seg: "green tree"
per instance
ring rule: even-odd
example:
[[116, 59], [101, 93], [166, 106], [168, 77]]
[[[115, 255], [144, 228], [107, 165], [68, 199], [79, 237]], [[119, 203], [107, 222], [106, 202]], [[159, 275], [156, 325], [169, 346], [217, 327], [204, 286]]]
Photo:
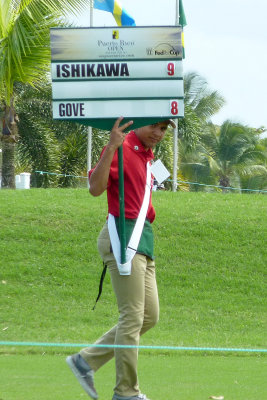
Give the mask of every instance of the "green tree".
[[227, 120], [222, 125], [219, 130], [214, 129], [210, 131], [210, 135], [202, 135], [202, 140], [208, 151], [206, 155], [212, 173], [218, 178], [220, 186], [229, 187], [231, 183], [235, 184], [239, 184], [240, 176], [241, 174], [254, 172], [264, 169], [261, 163], [264, 159], [265, 155], [258, 147], [259, 135], [256, 130], [235, 122]]
[[[201, 149], [200, 140], [201, 134], [207, 130], [211, 123], [210, 118], [219, 111], [225, 102], [222, 96], [216, 91], [209, 89], [207, 81], [195, 72], [191, 72], [184, 75], [184, 87], [185, 117], [178, 122], [179, 128], [179, 164], [183, 174], [190, 178], [189, 180], [197, 180], [201, 176], [200, 171], [197, 171], [195, 163], [195, 169], [190, 168], [189, 162], [193, 164]], [[173, 163], [173, 155], [172, 132], [168, 132], [165, 139], [156, 147], [155, 152], [156, 158], [160, 158], [171, 172]], [[200, 162], [197, 167], [202, 170], [204, 167]], [[207, 170], [207, 165], [204, 169]]]
[[28, 171], [32, 173], [31, 177], [31, 185], [35, 187], [46, 187], [57, 184], [57, 177], [50, 175], [33, 173], [35, 171], [48, 171], [59, 172], [59, 166], [60, 152], [58, 140], [53, 129], [51, 106], [51, 85], [42, 82], [38, 90], [27, 84], [16, 83], [14, 87], [14, 96], [16, 99], [16, 110], [19, 116], [18, 129], [20, 134], [18, 140], [16, 148], [15, 165], [16, 172]]
[[[67, 121], [61, 121], [53, 120], [51, 102], [52, 91], [51, 90], [51, 83], [43, 81], [38, 90], [26, 84], [15, 84], [16, 109], [19, 115], [18, 127], [20, 134], [17, 146], [16, 161], [16, 167], [21, 169], [24, 165], [32, 175], [32, 185], [38, 187], [47, 187], [52, 185], [69, 186], [75, 186], [81, 182], [73, 176], [81, 175], [86, 176], [87, 162], [87, 141], [88, 127], [84, 125]], [[108, 140], [108, 133], [97, 129], [93, 129], [92, 140], [92, 166], [97, 162], [101, 150]], [[34, 173], [35, 170], [55, 173], [64, 175], [58, 178], [54, 175]]]
[[2, 120], [2, 132], [1, 136], [2, 146], [2, 187], [7, 188], [15, 188], [14, 169], [15, 147], [19, 135], [17, 125], [18, 119], [15, 105], [14, 86], [16, 82], [28, 83], [37, 87], [42, 81], [48, 72], [50, 67], [50, 50], [49, 46], [50, 40], [50, 27], [61, 26], [66, 23], [66, 17], [71, 13], [76, 13], [83, 7], [89, 4], [88, 0], [0, 0], [0, 102], [0, 117]]
[[194, 147], [188, 147], [187, 142], [179, 141], [179, 155], [180, 159], [179, 166], [179, 170], [185, 181], [192, 182], [190, 185], [190, 191], [202, 191], [207, 189], [207, 187], [200, 185], [203, 184], [211, 185], [216, 184], [216, 179], [211, 173], [209, 165], [206, 156], [206, 150], [204, 146], [199, 141]]
[[199, 140], [200, 135], [205, 131], [210, 123], [210, 118], [220, 110], [225, 103], [224, 98], [217, 92], [219, 91], [209, 89], [207, 81], [196, 72], [190, 72], [184, 75], [184, 91], [185, 113], [185, 118], [179, 120], [179, 137], [189, 148], [194, 146]]
[[196, 179], [197, 182], [201, 182], [209, 184], [213, 183], [226, 188], [231, 186], [242, 187], [242, 178], [244, 185], [248, 177], [259, 176], [266, 176], [266, 153], [263, 147], [259, 145], [259, 136], [261, 131], [227, 120], [219, 127], [210, 124], [208, 128], [202, 133], [200, 141], [193, 151], [185, 155], [181, 167], [184, 174], [190, 178]]
[[[267, 138], [259, 140], [255, 148], [255, 150], [261, 155], [258, 157], [256, 166], [249, 166], [243, 170], [240, 174], [240, 183], [242, 189], [263, 190], [267, 190]], [[256, 134], [263, 131], [264, 127], [263, 129], [257, 130]]]

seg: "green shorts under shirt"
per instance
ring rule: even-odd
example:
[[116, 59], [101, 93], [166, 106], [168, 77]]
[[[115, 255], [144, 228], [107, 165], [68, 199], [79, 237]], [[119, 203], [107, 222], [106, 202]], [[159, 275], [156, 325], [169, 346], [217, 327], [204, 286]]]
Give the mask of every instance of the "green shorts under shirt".
[[[153, 233], [152, 226], [148, 219], [146, 219], [144, 225], [143, 231], [140, 240], [137, 250], [137, 253], [142, 254], [147, 256], [151, 259], [153, 260], [154, 258], [154, 238]], [[125, 219], [126, 241], [126, 248], [128, 244], [133, 230], [136, 222], [136, 219]], [[119, 231], [119, 218], [115, 217], [116, 226], [118, 233]]]

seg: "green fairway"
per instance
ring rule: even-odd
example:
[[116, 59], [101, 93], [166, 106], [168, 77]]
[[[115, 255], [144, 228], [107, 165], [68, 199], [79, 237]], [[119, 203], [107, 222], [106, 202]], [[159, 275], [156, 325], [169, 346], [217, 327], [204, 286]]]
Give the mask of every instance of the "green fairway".
[[[157, 216], [154, 226], [156, 246], [156, 260], [161, 312], [159, 324], [142, 338], [142, 344], [186, 346], [266, 348], [266, 271], [267, 249], [266, 243], [267, 231], [267, 196], [254, 195], [155, 192], [154, 199]], [[96, 238], [106, 218], [106, 195], [94, 199], [86, 189], [75, 190], [69, 189], [40, 190], [0, 191], [0, 258], [1, 316], [1, 340], [45, 342], [91, 343], [104, 331], [117, 322], [117, 313], [115, 301], [108, 273], [104, 285], [104, 291], [95, 311], [91, 311], [97, 294], [102, 262], [97, 252]]]
[[[159, 324], [142, 338], [140, 345], [254, 348], [266, 349], [266, 323], [267, 197], [262, 195], [154, 192], [153, 196], [157, 215], [154, 227], [156, 245], [156, 261], [161, 313]], [[105, 220], [107, 211], [105, 195], [98, 198], [91, 197], [86, 189], [33, 189], [21, 191], [0, 190], [0, 280], [1, 304], [0, 341], [71, 343], [93, 343], [96, 338], [116, 323], [118, 315], [108, 273], [104, 283], [104, 291], [95, 311], [91, 311], [97, 294], [102, 262], [97, 252], [96, 238]], [[228, 400], [253, 400], [266, 398], [266, 355], [258, 354], [158, 351], [141, 350], [140, 355], [140, 378], [142, 390], [154, 400], [183, 400], [207, 399], [211, 396], [222, 395]], [[69, 348], [0, 346], [0, 400], [7, 400], [67, 400], [87, 397], [65, 364], [65, 355], [77, 351]], [[110, 400], [114, 384], [114, 367], [112, 361], [95, 376], [101, 399]]]
[[[154, 354], [147, 355], [143, 352], [139, 358], [139, 368], [140, 384], [143, 392], [150, 396], [154, 400], [205, 400], [212, 396], [224, 396], [224, 400], [248, 400], [265, 399], [267, 391], [266, 370], [267, 359], [255, 357], [215, 356], [188, 356], [176, 354], [167, 356]], [[1, 356], [0, 393], [1, 400], [62, 400], [85, 399], [89, 398], [65, 363], [65, 357], [58, 355], [15, 355]], [[96, 385], [100, 398], [104, 400], [111, 400], [114, 383], [114, 367], [112, 361], [95, 375]]]

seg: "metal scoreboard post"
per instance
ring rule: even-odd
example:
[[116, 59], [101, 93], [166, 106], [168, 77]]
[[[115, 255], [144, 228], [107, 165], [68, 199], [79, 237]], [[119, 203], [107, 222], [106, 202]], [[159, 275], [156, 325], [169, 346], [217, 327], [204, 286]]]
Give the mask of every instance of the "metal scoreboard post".
[[90, 125], [94, 127], [109, 130], [120, 115], [124, 116], [125, 122], [130, 119], [134, 120], [133, 128], [166, 119], [184, 117], [184, 99], [182, 57], [182, 28], [178, 26], [165, 26], [161, 27], [139, 27], [73, 28], [51, 28], [51, 51], [52, 63], [51, 68], [53, 96], [53, 119], [72, 120]]

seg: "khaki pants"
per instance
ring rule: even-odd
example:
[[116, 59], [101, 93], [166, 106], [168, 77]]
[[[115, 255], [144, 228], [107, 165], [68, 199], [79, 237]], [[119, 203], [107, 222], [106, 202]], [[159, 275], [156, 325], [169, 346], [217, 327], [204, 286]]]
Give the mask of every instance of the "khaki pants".
[[[98, 250], [103, 260], [108, 266], [111, 276], [112, 285], [116, 296], [119, 312], [119, 317], [118, 324], [101, 337], [95, 344], [122, 345], [139, 345], [140, 336], [156, 324], [158, 320], [159, 312], [158, 294], [155, 273], [155, 262], [143, 255], [139, 254], [135, 255], [132, 262], [132, 271], [130, 276], [123, 276], [119, 275], [116, 263], [113, 255], [110, 251], [110, 240], [107, 225], [106, 223], [98, 238]], [[104, 348], [93, 347], [83, 349], [81, 352], [82, 357], [86, 360], [95, 372], [115, 355], [116, 365], [116, 385], [114, 389], [115, 393], [121, 396], [134, 396], [140, 393], [137, 374], [137, 369], [138, 349], [122, 348]]]

